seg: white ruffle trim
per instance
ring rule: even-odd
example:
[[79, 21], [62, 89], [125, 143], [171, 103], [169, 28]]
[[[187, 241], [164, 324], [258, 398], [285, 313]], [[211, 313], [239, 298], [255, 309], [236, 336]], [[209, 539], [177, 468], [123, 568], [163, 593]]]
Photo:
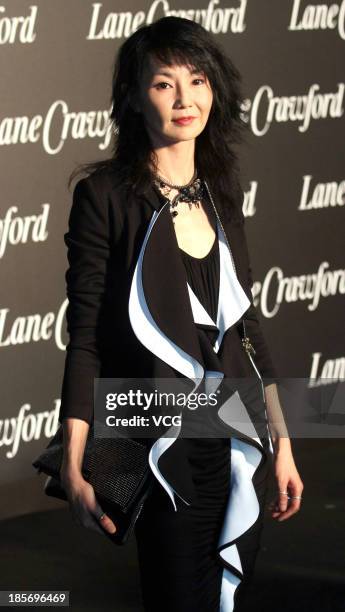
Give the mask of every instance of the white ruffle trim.
[[[220, 612], [233, 612], [235, 592], [240, 583], [243, 576], [242, 566], [236, 542], [258, 519], [260, 508], [253, 481], [253, 477], [262, 459], [266, 452], [263, 448], [262, 443], [251, 421], [245, 406], [237, 390], [225, 403], [220, 409], [218, 414], [222, 420], [252, 439], [260, 448], [235, 437], [230, 438], [231, 460], [230, 491], [223, 522], [218, 542], [218, 555], [224, 566], [221, 586], [220, 605]], [[178, 436], [181, 426], [174, 431], [175, 436], [171, 438], [172, 428], [169, 429], [169, 436], [159, 438], [150, 449], [149, 462], [153, 473], [171, 498], [175, 512], [177, 508], [174, 497], [176, 492], [162, 475], [158, 467], [158, 461], [162, 454], [171, 446]]]

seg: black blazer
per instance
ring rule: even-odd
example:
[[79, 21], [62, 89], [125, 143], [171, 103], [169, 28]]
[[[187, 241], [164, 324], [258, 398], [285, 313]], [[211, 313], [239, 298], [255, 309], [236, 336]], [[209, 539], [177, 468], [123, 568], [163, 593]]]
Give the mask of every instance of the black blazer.
[[[59, 421], [66, 417], [76, 417], [91, 423], [93, 416], [93, 377], [135, 377], [172, 376], [172, 371], [181, 376], [200, 371], [198, 364], [202, 361], [187, 289], [184, 269], [169, 209], [152, 186], [138, 194], [129, 198], [113, 171], [103, 170], [78, 181], [75, 187], [69, 218], [69, 228], [64, 237], [68, 250], [69, 267], [66, 273], [67, 293], [69, 301], [66, 313], [69, 341], [67, 347], [61, 397]], [[275, 379], [277, 374], [261, 329], [252, 299], [251, 289], [253, 282], [243, 217], [241, 222], [228, 222], [215, 202], [228, 241], [230, 245], [238, 279], [251, 304], [243, 316], [247, 333], [256, 352], [254, 359], [257, 368], [264, 379]], [[150, 335], [147, 342], [139, 329], [134, 333], [130, 318], [129, 304], [140, 254], [145, 245], [145, 251], [140, 280], [148, 309], [162, 339], [174, 348], [177, 360], [165, 358], [164, 343], [154, 344]], [[132, 318], [136, 316], [132, 302]], [[227, 341], [227, 330], [223, 339]], [[184, 358], [178, 361], [180, 353]]]

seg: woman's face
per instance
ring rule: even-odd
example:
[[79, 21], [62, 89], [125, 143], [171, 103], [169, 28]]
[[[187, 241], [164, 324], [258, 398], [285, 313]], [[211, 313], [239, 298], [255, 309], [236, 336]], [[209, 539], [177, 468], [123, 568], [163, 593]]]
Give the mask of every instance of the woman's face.
[[[213, 95], [209, 82], [205, 74], [195, 71], [191, 67], [175, 65], [168, 66], [151, 57], [145, 67], [139, 95], [133, 102], [134, 107], [143, 114], [145, 124], [153, 146], [162, 146], [171, 144], [181, 141], [193, 140], [202, 132], [207, 122], [212, 105]], [[195, 117], [192, 121], [184, 124], [175, 122], [180, 117]]]

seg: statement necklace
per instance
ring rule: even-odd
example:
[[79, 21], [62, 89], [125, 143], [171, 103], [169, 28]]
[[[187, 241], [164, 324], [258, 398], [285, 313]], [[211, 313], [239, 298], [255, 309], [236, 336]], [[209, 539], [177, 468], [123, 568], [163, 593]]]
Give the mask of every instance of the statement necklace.
[[162, 177], [155, 172], [153, 180], [156, 186], [166, 197], [173, 188], [179, 191], [171, 202], [169, 198], [170, 204], [170, 211], [173, 218], [179, 213], [174, 209], [180, 201], [188, 203], [190, 210], [194, 204], [199, 208], [201, 199], [205, 196], [205, 188], [203, 182], [197, 175], [197, 171], [195, 170], [193, 177], [186, 185], [175, 185], [168, 182]]

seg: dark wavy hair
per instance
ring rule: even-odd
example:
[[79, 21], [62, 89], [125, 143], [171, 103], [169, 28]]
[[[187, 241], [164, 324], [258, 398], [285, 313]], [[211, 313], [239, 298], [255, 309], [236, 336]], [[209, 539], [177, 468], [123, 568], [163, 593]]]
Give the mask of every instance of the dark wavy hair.
[[124, 186], [129, 189], [145, 188], [152, 179], [149, 163], [156, 169], [157, 159], [146, 130], [142, 115], [134, 110], [129, 102], [139, 89], [144, 67], [149, 55], [168, 65], [174, 64], [192, 66], [207, 75], [213, 94], [213, 102], [206, 126], [195, 140], [195, 163], [200, 177], [207, 180], [220, 208], [227, 219], [240, 219], [242, 211], [243, 192], [241, 188], [238, 159], [232, 145], [242, 143], [247, 125], [243, 120], [241, 106], [243, 99], [241, 91], [241, 75], [230, 59], [208, 31], [199, 24], [189, 19], [172, 16], [167, 16], [138, 29], [121, 45], [116, 56], [113, 70], [110, 119], [115, 136], [111, 158], [79, 165], [70, 175], [68, 187], [77, 174], [83, 171], [90, 174], [107, 168], [117, 173]]

